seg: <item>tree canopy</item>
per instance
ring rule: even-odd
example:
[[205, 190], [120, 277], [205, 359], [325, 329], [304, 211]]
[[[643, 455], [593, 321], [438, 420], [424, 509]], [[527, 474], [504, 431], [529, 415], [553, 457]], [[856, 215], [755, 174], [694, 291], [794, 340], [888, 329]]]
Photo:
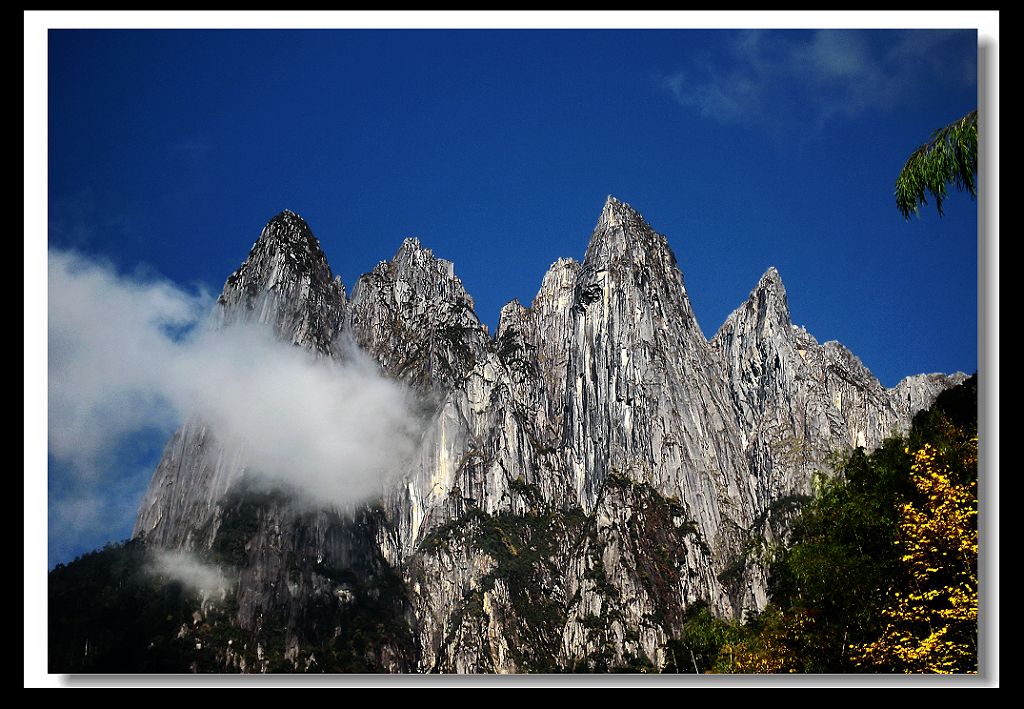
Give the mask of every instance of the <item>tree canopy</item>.
[[959, 120], [935, 131], [929, 140], [914, 151], [910, 156], [896, 179], [895, 194], [897, 207], [905, 218], [918, 213], [920, 205], [927, 205], [927, 193], [932, 194], [939, 216], [943, 215], [942, 205], [948, 194], [946, 185], [953, 184], [961, 191], [967, 191], [974, 199], [977, 194], [976, 180], [978, 144], [978, 118], [976, 109]]
[[977, 671], [978, 545], [977, 516], [977, 375], [943, 393], [929, 410], [918, 412], [908, 435], [891, 438], [871, 454], [859, 449], [840, 460], [835, 476], [820, 480], [815, 497], [802, 508], [787, 543], [771, 567], [771, 603], [762, 613], [750, 613], [742, 625], [704, 615], [690, 618], [672, 649], [680, 671], [744, 673], [880, 673], [973, 673]]
[[889, 604], [879, 613], [886, 622], [885, 632], [871, 642], [850, 648], [855, 663], [868, 669], [893, 667], [904, 672], [954, 673], [976, 671], [978, 594], [977, 565], [978, 544], [976, 485], [974, 481], [957, 484], [947, 462], [950, 455], [977, 461], [977, 437], [967, 439], [964, 451], [943, 451], [928, 444], [915, 452], [912, 476], [920, 502], [908, 501], [901, 505], [899, 528], [896, 543], [902, 550], [901, 560], [909, 572], [911, 582], [906, 589], [891, 590]]

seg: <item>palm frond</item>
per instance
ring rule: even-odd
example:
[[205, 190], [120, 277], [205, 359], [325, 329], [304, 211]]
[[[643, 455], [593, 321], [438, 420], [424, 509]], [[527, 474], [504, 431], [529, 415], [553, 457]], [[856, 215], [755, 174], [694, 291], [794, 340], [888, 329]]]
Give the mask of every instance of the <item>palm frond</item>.
[[943, 215], [942, 204], [948, 195], [947, 185], [953, 184], [961, 191], [968, 191], [974, 199], [978, 193], [976, 181], [978, 141], [977, 110], [936, 131], [929, 140], [911, 154], [896, 180], [895, 193], [897, 207], [905, 218], [918, 213], [920, 205], [927, 205], [927, 192], [933, 196], [939, 215]]

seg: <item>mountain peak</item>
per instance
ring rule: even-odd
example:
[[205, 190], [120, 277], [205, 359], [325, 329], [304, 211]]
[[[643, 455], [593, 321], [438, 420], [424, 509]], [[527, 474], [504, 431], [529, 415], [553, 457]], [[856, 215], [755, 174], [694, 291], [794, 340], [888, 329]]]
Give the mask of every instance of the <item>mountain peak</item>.
[[423, 246], [420, 240], [416, 237], [406, 237], [391, 262], [396, 271], [406, 278], [417, 278], [411, 275], [415, 272], [425, 272], [441, 274], [446, 281], [457, 280], [454, 271], [454, 263], [448, 260], [437, 258], [431, 249]]
[[303, 256], [316, 262], [326, 262], [321, 250], [319, 242], [313, 234], [307, 222], [300, 216], [291, 210], [285, 209], [270, 219], [265, 225], [250, 254], [250, 260], [255, 255], [265, 255], [278, 251], [283, 251], [297, 257]]
[[771, 265], [761, 277], [749, 297], [749, 302], [760, 315], [760, 319], [772, 318], [785, 327], [789, 327], [792, 323], [785, 286], [779, 273], [775, 267]]
[[775, 266], [770, 266], [760, 278], [751, 295], [769, 292], [774, 295], [781, 296], [784, 305], [787, 293], [783, 282], [781, 276]]
[[264, 230], [265, 232], [268, 227], [284, 227], [302, 231], [309, 231], [309, 227], [306, 221], [296, 213], [288, 209], [284, 209], [269, 220]]
[[403, 239], [402, 247], [407, 248], [419, 249], [423, 247], [418, 237], [410, 236]]
[[344, 287], [339, 279], [335, 279], [319, 242], [304, 219], [290, 210], [283, 210], [267, 222], [244, 262], [228, 278], [218, 299], [223, 324], [239, 320], [254, 320], [272, 325], [283, 339], [321, 353], [332, 352], [345, 301]]
[[775, 267], [771, 265], [761, 277], [746, 299], [737, 309], [733, 311], [719, 329], [713, 340], [721, 341], [737, 330], [751, 330], [764, 333], [774, 332], [788, 333], [792, 327], [792, 320], [788, 305], [786, 290], [780, 275]]
[[653, 230], [641, 214], [628, 204], [609, 194], [588, 244], [584, 264], [600, 268], [617, 261], [627, 261], [636, 265], [646, 263], [652, 259], [675, 264], [675, 260], [664, 237]]
[[603, 225], [608, 227], [623, 226], [630, 222], [637, 223], [647, 226], [645, 221], [641, 215], [627, 203], [623, 202], [612, 195], [608, 195], [600, 216], [598, 222], [598, 229]]
[[[340, 363], [357, 363], [346, 343], [355, 342], [373, 371], [399, 380], [396, 390], [360, 367], [317, 401], [261, 415], [249, 394], [208, 423], [195, 416], [169, 442], [139, 512], [134, 534], [149, 545], [197, 552], [204, 564], [228, 561], [241, 569], [226, 590], [167, 625], [202, 654], [181, 654], [179, 645], [156, 645], [149, 658], [180, 658], [180, 670], [346, 670], [520, 672], [668, 666], [665, 649], [696, 599], [723, 618], [767, 606], [769, 568], [750, 545], [787, 538], [790, 515], [776, 514], [793, 500], [810, 494], [830, 451], [874, 446], [895, 429], [906, 430], [913, 414], [947, 383], [939, 377], [912, 378], [889, 393], [843, 346], [819, 343], [789, 320], [785, 288], [777, 270], [769, 267], [709, 345], [697, 323], [668, 241], [628, 205], [609, 195], [582, 264], [563, 258], [549, 268], [529, 309], [515, 299], [502, 308], [496, 339], [489, 337], [452, 265], [411, 237], [359, 281], [349, 301], [327, 267], [290, 244], [316, 244], [302, 218], [286, 210], [270, 221], [244, 267], [230, 277], [221, 301], [225, 320], [254, 320], [271, 326], [280, 339]], [[129, 653], [83, 656], [83, 634], [57, 649], [76, 663], [69, 671], [89, 670]], [[274, 465], [283, 471], [272, 487], [248, 485], [257, 471]], [[237, 644], [232, 650], [211, 643], [210, 627], [220, 622]], [[309, 392], [303, 382], [281, 381], [283, 397]], [[309, 447], [323, 464], [309, 471]], [[231, 432], [253, 432], [236, 445]]]
[[427, 256], [433, 255], [432, 254], [431, 250], [424, 247], [418, 237], [411, 236], [404, 239], [396, 255], [396, 259], [401, 255], [409, 255], [424, 251]]

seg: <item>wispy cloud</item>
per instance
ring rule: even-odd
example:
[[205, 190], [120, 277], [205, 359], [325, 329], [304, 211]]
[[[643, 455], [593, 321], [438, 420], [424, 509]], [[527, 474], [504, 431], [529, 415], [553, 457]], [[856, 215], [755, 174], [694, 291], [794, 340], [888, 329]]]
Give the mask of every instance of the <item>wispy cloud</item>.
[[188, 293], [166, 281], [138, 281], [118, 276], [111, 266], [84, 258], [71, 252], [49, 251], [48, 288], [49, 452], [59, 459], [78, 461], [84, 473], [123, 435], [148, 426], [168, 427], [181, 417], [175, 406], [168, 365], [180, 361], [184, 344], [175, 340], [173, 332], [193, 327], [205, 316], [213, 302], [210, 295], [199, 292]]
[[[191, 414], [208, 423], [221, 442], [243, 451], [241, 464], [298, 490], [320, 505], [343, 505], [369, 497], [380, 491], [383, 480], [415, 449], [419, 428], [412, 396], [403, 386], [381, 375], [375, 363], [353, 348], [343, 363], [318, 357], [276, 339], [266, 328], [249, 324], [214, 330], [204, 325], [212, 300], [206, 293], [185, 291], [166, 281], [122, 277], [108, 267], [69, 252], [49, 251], [48, 315], [49, 351], [49, 453], [59, 466], [51, 466], [51, 531], [72, 534], [96, 524], [119, 501], [111, 500], [111, 462], [127, 438], [149, 428], [167, 432]], [[54, 479], [54, 470], [64, 471], [65, 479]]]
[[685, 108], [698, 112], [702, 117], [726, 123], [744, 124], [775, 131], [797, 124], [803, 130], [820, 127], [824, 122], [837, 118], [855, 118], [870, 111], [896, 111], [906, 99], [912, 100], [920, 86], [944, 81], [967, 86], [976, 79], [975, 57], [959, 52], [951, 59], [947, 50], [966, 36], [960, 31], [888, 31], [820, 30], [810, 32], [755, 30], [721, 35], [723, 40], [716, 54], [703, 57], [662, 78], [663, 87]]
[[193, 592], [211, 594], [229, 587], [230, 582], [220, 567], [202, 561], [188, 553], [154, 549], [149, 567], [150, 573], [157, 577], [179, 582]]

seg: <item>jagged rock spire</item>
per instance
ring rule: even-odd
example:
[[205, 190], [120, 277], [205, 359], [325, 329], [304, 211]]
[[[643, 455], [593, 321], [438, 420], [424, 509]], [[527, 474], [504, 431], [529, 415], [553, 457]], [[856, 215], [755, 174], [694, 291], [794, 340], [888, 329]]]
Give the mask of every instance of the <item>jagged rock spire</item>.
[[664, 236], [654, 231], [640, 213], [627, 204], [609, 195], [596, 224], [584, 258], [584, 265], [599, 269], [617, 262], [636, 265], [641, 268], [649, 261], [664, 261], [671, 266], [675, 266], [675, 258]]
[[229, 286], [241, 278], [262, 280], [259, 287], [272, 289], [290, 277], [309, 276], [312, 280], [329, 281], [333, 280], [330, 267], [318, 241], [305, 220], [294, 212], [285, 209], [267, 222], [242, 265], [228, 279]]
[[742, 339], [755, 332], [765, 335], [774, 332], [786, 335], [792, 327], [792, 320], [788, 304], [786, 289], [779, 273], [775, 267], [771, 265], [761, 277], [745, 302], [730, 315], [713, 338], [711, 342], [738, 339]]
[[598, 221], [598, 226], [604, 225], [609, 227], [622, 225], [626, 222], [635, 221], [646, 223], [641, 215], [627, 203], [623, 202], [612, 195], [608, 195]]
[[323, 354], [331, 353], [335, 348], [345, 308], [345, 291], [340, 278], [335, 278], [318, 241], [304, 219], [290, 210], [284, 210], [269, 220], [241, 266], [229, 276], [218, 300], [223, 324], [244, 320], [252, 320], [269, 324], [285, 339]]
[[[415, 238], [404, 240], [394, 257], [360, 278], [348, 303], [312, 233], [302, 217], [285, 210], [268, 222], [245, 262], [228, 280], [220, 301], [225, 320], [251, 318], [272, 324], [282, 339], [339, 358], [331, 339], [345, 329], [386, 374], [411, 384], [422, 395], [424, 423], [420, 447], [383, 495], [349, 521], [291, 514], [286, 508], [259, 508], [247, 525], [235, 527], [248, 562], [238, 579], [239, 624], [254, 633], [268, 617], [281, 617], [288, 645], [272, 649], [308, 668], [314, 657], [301, 646], [303, 633], [319, 632], [323, 643], [343, 642], [352, 624], [311, 628], [307, 618], [335, 609], [359, 614], [361, 603], [345, 605], [353, 592], [377, 594], [364, 579], [389, 578], [396, 609], [389, 617], [416, 619], [405, 634], [360, 640], [380, 649], [376, 667], [393, 671], [520, 671], [587, 666], [594, 658], [646, 658], [659, 665], [687, 606], [699, 600], [735, 618], [766, 603], [766, 569], [752, 550], [785, 534], [775, 503], [810, 492], [810, 476], [837, 447], [873, 444], [909, 420], [909, 407], [926, 402], [942, 380], [908, 380], [890, 393], [840, 344], [822, 344], [792, 324], [783, 279], [770, 267], [709, 344], [697, 324], [670, 244], [630, 205], [608, 196], [582, 261], [560, 260], [551, 266], [529, 308], [515, 301], [504, 307], [496, 339], [488, 337], [451, 262], [436, 257]], [[232, 510], [223, 494], [237, 477], [237, 463], [217, 442], [215, 432], [194, 421], [174, 435], [139, 512], [136, 534], [165, 547], [208, 550]]]
[[453, 262], [438, 258], [415, 237], [405, 238], [393, 258], [360, 277], [353, 291], [347, 315], [348, 328], [358, 344], [378, 360], [387, 373], [418, 386], [446, 388], [460, 382], [484, 350], [488, 337], [475, 312], [473, 301], [456, 275]]

